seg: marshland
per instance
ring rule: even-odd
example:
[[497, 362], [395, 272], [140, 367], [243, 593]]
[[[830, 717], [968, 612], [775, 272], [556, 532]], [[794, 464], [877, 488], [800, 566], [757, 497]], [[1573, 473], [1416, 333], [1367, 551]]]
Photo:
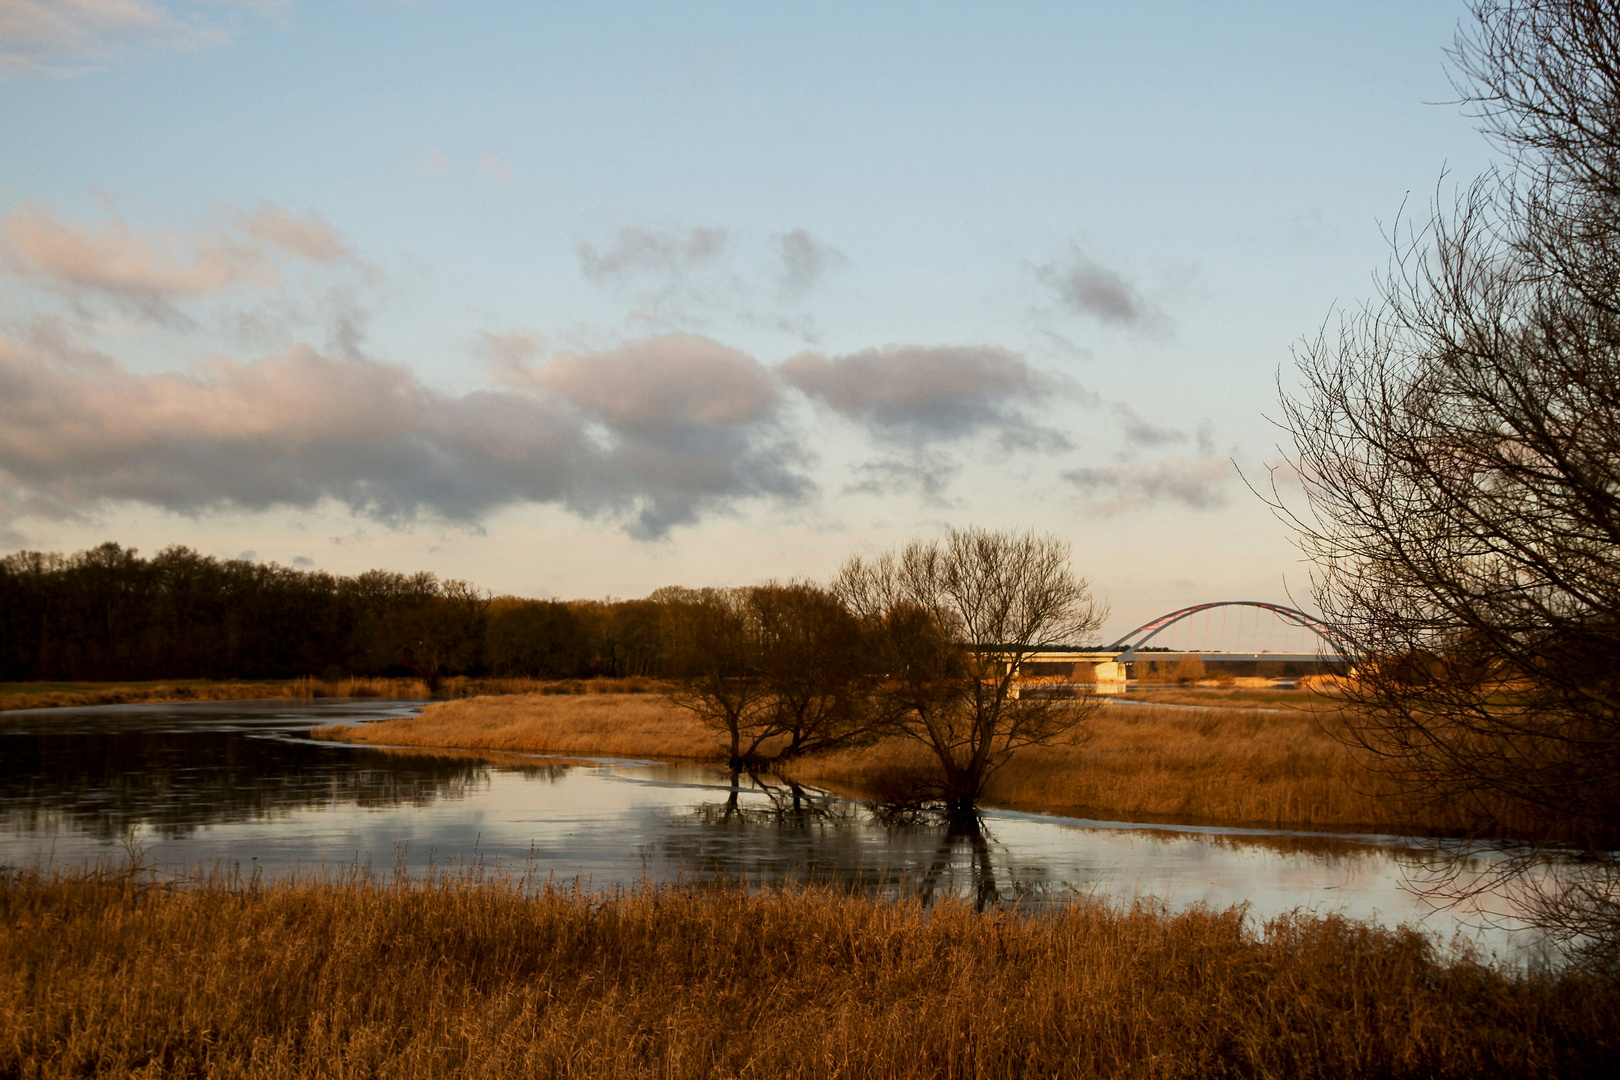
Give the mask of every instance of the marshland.
[[[193, 634], [193, 668], [226, 678], [162, 680], [179, 647], [171, 614], [146, 634], [13, 654], [57, 659], [56, 677], [123, 673], [130, 682], [11, 683], [0, 722], [0, 903], [7, 911], [0, 1049], [10, 1073], [458, 1074], [523, 1070], [562, 1075], [1469, 1075], [1487, 1066], [1574, 1076], [1597, 1069], [1618, 998], [1566, 939], [1543, 934], [1523, 886], [1557, 878], [1568, 859], [1533, 847], [1545, 823], [1421, 802], [1356, 749], [1343, 680], [1220, 679], [1114, 686], [1021, 680], [1006, 626], [954, 628], [948, 607], [920, 619], [915, 605], [862, 612], [886, 567], [852, 565], [853, 583], [662, 591], [647, 600], [586, 605], [482, 598], [468, 586], [407, 577], [377, 615], [339, 581], [327, 591], [336, 662], [316, 677], [209, 651], [234, 640], [290, 655], [272, 625]], [[1082, 634], [1098, 615], [1074, 589], [1045, 633]], [[962, 533], [999, 562], [1035, 536]], [[42, 596], [74, 575], [67, 560], [28, 581]], [[1462, 906], [1421, 887], [1476, 882]], [[288, 574], [265, 590], [327, 588]], [[979, 747], [982, 771], [960, 767]]]

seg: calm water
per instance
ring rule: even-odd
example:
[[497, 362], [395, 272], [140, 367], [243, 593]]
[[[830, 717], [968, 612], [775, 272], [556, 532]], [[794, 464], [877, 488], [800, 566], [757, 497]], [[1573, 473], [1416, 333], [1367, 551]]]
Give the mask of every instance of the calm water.
[[[723, 770], [691, 765], [510, 755], [491, 762], [474, 756], [352, 747], [307, 739], [311, 725], [379, 719], [414, 712], [416, 704], [391, 702], [225, 702], [103, 707], [12, 713], [0, 725], [0, 863], [65, 867], [125, 859], [136, 848], [161, 872], [178, 875], [221, 863], [274, 876], [369, 866], [380, 872], [473, 864], [606, 889], [643, 880], [834, 880], [877, 894], [961, 895], [986, 903], [1049, 904], [1083, 893], [1119, 899], [1154, 898], [1170, 905], [1247, 903], [1258, 920], [1291, 911], [1336, 912], [1389, 925], [1415, 924], [1445, 944], [1466, 940], [1507, 964], [1538, 965], [1551, 959], [1536, 933], [1516, 927], [1501, 897], [1486, 899], [1496, 918], [1471, 910], [1434, 910], [1405, 883], [1438, 853], [1434, 843], [1411, 839], [1147, 825], [987, 811], [977, 836], [930, 824], [882, 822], [853, 802], [763, 778], [732, 783]], [[1492, 852], [1469, 855], [1472, 870], [1489, 870]]]

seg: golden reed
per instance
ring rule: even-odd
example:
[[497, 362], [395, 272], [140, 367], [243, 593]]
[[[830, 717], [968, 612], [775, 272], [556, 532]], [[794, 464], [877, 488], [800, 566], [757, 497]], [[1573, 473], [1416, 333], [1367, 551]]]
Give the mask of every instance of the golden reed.
[[[1265, 702], [1268, 712], [1249, 707], [1196, 709], [1106, 704], [1070, 741], [1022, 750], [992, 781], [985, 798], [993, 805], [1094, 817], [1346, 831], [1453, 834], [1467, 830], [1468, 821], [1441, 808], [1413, 807], [1393, 797], [1391, 784], [1362, 765], [1337, 737], [1344, 720], [1335, 703], [1298, 695], [1237, 693], [1234, 702]], [[632, 695], [608, 693], [588, 696], [529, 695], [471, 698], [428, 706], [419, 716], [382, 721], [355, 728], [318, 728], [317, 738], [386, 745], [633, 757], [724, 758], [717, 734], [655, 693]], [[862, 798], [934, 768], [926, 748], [898, 739], [794, 761], [781, 767], [784, 777]]]
[[1239, 909], [1175, 914], [1081, 902], [1048, 916], [873, 901], [815, 889], [753, 892], [649, 887], [604, 897], [462, 877], [383, 886], [357, 878], [262, 885], [217, 879], [184, 889], [145, 885], [129, 874], [23, 875], [0, 884], [0, 1076], [403, 1077], [853, 1077], [1535, 1077], [1609, 1075], [1620, 1016], [1620, 989], [1576, 975], [1509, 976], [1466, 960], [1440, 960], [1417, 934], [1374, 929], [1336, 918], [1286, 917], [1252, 932]]
[[125, 683], [35, 684], [24, 683], [0, 684], [0, 712], [27, 709], [136, 703], [268, 699], [366, 698], [401, 700], [453, 699], [479, 695], [625, 693], [648, 693], [658, 685], [644, 678], [573, 680], [562, 681], [495, 677], [451, 677], [441, 680], [436, 692], [422, 679], [355, 676], [329, 680], [313, 678], [260, 681], [227, 681], [192, 680]]

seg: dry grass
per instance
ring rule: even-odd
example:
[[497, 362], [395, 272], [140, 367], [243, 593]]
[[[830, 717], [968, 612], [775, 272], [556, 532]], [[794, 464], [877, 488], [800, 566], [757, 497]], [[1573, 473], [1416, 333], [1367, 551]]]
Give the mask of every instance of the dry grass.
[[527, 898], [509, 883], [482, 884], [468, 876], [421, 886], [317, 882], [162, 889], [115, 877], [15, 878], [0, 886], [0, 1075], [23, 1077], [151, 1076], [310, 1077], [979, 1077], [1537, 1077], [1610, 1075], [1620, 989], [1577, 976], [1513, 978], [1464, 961], [1439, 962], [1419, 936], [1327, 918], [1291, 917], [1248, 932], [1240, 909], [1166, 914], [1080, 903], [1056, 915], [978, 914], [961, 905], [886, 904], [820, 891], [761, 892], [646, 889], [604, 898], [548, 889]]
[[347, 743], [644, 758], [680, 757], [713, 758], [725, 756], [718, 734], [658, 694], [605, 693], [525, 695], [475, 698], [427, 706], [419, 716], [389, 719], [352, 727], [336, 725], [314, 729], [313, 737]]
[[[1415, 809], [1391, 796], [1388, 783], [1360, 766], [1332, 733], [1343, 720], [1331, 703], [1298, 694], [1266, 699], [1273, 713], [1241, 709], [1192, 709], [1105, 704], [1084, 729], [1085, 741], [1024, 749], [994, 778], [985, 796], [989, 805], [1111, 819], [1347, 831], [1454, 834], [1466, 831], [1467, 821], [1438, 811]], [[316, 729], [315, 737], [364, 744], [643, 758], [724, 759], [718, 735], [659, 695], [594, 694], [582, 696], [531, 695], [470, 699], [428, 706], [420, 716]], [[920, 744], [896, 739], [790, 762], [778, 769], [785, 777], [863, 798], [903, 788], [908, 777], [933, 775], [933, 758]]]
[[551, 681], [522, 678], [481, 678], [455, 677], [442, 680], [435, 694], [422, 679], [352, 677], [335, 680], [304, 678], [291, 680], [218, 682], [206, 680], [190, 680], [123, 683], [0, 683], [0, 712], [12, 710], [135, 703], [272, 699], [364, 698], [400, 700], [522, 694], [648, 693], [658, 686], [645, 678]]
[[[1331, 732], [1343, 721], [1331, 707], [1301, 708], [1275, 713], [1233, 709], [1184, 709], [1106, 704], [1084, 729], [1089, 741], [1028, 748], [992, 779], [985, 801], [998, 806], [1109, 819], [1352, 831], [1455, 834], [1468, 826], [1461, 817], [1415, 809], [1391, 797], [1387, 783], [1361, 766]], [[791, 778], [856, 794], [892, 787], [894, 775], [926, 774], [932, 763], [926, 751], [916, 744], [893, 740], [868, 749], [835, 753], [795, 763], [785, 771]]]
[[[427, 697], [426, 686], [413, 680], [350, 680], [342, 684], [329, 684], [307, 680], [219, 682], [199, 680], [123, 683], [16, 683], [0, 687], [0, 712], [16, 710], [137, 703], [294, 698], [321, 696], [411, 697], [409, 690], [420, 687], [420, 696]], [[339, 694], [337, 688], [344, 685], [359, 687], [360, 693]]]
[[1134, 685], [1129, 695], [1130, 700], [1151, 701], [1217, 707], [1244, 707], [1290, 709], [1309, 708], [1322, 696], [1295, 689], [1279, 689], [1268, 680], [1233, 680], [1231, 684], [1201, 683], [1184, 686], [1162, 685]]

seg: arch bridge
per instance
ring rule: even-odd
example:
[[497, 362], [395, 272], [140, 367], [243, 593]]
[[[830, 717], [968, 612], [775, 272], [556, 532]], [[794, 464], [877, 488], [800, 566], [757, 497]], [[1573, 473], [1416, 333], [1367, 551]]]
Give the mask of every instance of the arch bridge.
[[[1333, 627], [1298, 609], [1268, 602], [1238, 600], [1203, 603], [1170, 612], [1135, 628], [1105, 647], [1069, 647], [1048, 649], [1028, 656], [1020, 666], [1020, 677], [1058, 683], [1066, 677], [1076, 682], [1123, 683], [1127, 676], [1127, 665], [1143, 662], [1170, 665], [1188, 657], [1229, 670], [1302, 675], [1342, 667], [1351, 661]], [[1255, 612], [1256, 628], [1266, 613], [1286, 627], [1299, 627], [1315, 638], [1316, 648], [1310, 652], [1297, 649], [1242, 651], [1202, 647], [1176, 649], [1151, 644], [1164, 633], [1203, 614], [1207, 631], [1215, 611], [1221, 611], [1223, 634], [1233, 614], [1238, 615], [1239, 636], [1249, 609]]]

